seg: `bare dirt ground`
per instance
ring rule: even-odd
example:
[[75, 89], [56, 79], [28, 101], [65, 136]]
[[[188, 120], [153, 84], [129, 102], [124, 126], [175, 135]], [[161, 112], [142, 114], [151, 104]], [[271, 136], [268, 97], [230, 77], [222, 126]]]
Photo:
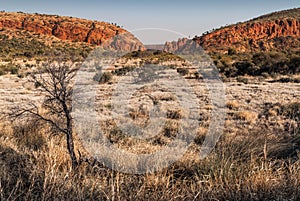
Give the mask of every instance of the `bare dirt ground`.
[[28, 83], [28, 82], [27, 78], [18, 78], [17, 76], [11, 75], [3, 75], [5, 76], [0, 76], [0, 107], [1, 111], [7, 111], [9, 108], [20, 105], [30, 102], [37, 103], [41, 102], [41, 96], [31, 83]]
[[[234, 111], [249, 111], [258, 113], [258, 114], [262, 112], [266, 103], [279, 103], [283, 104], [298, 101], [300, 97], [300, 83], [272, 83], [264, 82], [252, 84], [246, 84], [238, 82], [225, 82], [224, 84], [226, 91], [226, 102], [230, 104], [234, 104], [231, 109], [237, 109]], [[27, 78], [21, 78], [11, 75], [6, 75], [4, 76], [0, 76], [0, 108], [2, 111], [8, 109], [9, 107], [28, 102], [41, 102], [41, 94], [36, 90], [32, 84], [28, 82]], [[210, 108], [204, 105], [205, 103], [209, 104], [209, 100], [207, 96], [207, 90], [205, 84], [197, 81], [190, 81], [193, 90], [202, 103], [200, 106], [201, 110]], [[100, 101], [102, 106], [108, 107], [110, 99], [106, 99], [112, 94], [115, 85], [109, 84], [99, 85], [97, 100]], [[160, 92], [160, 89], [156, 90]], [[230, 114], [230, 109], [228, 111]]]
[[[226, 103], [227, 107], [225, 121], [225, 129], [226, 133], [234, 134], [241, 129], [251, 129], [255, 127], [264, 125], [269, 128], [273, 126], [277, 129], [285, 129], [285, 124], [289, 123], [287, 119], [283, 119], [279, 116], [275, 115], [271, 118], [264, 117], [264, 112], [268, 104], [286, 104], [299, 101], [300, 95], [300, 83], [273, 83], [263, 82], [251, 84], [246, 84], [238, 82], [226, 82], [224, 84], [226, 91]], [[131, 119], [141, 125], [145, 123], [149, 117], [149, 107], [153, 107], [153, 101], [156, 100], [164, 105], [165, 111], [171, 111], [176, 115], [177, 109], [174, 95], [169, 91], [167, 86], [159, 85], [160, 86], [144, 88], [133, 95], [130, 108], [129, 115]], [[40, 104], [42, 101], [42, 97], [32, 84], [28, 83], [27, 78], [20, 78], [10, 75], [0, 76], [0, 108], [2, 112], [9, 111], [9, 108], [26, 104], [30, 102]], [[106, 127], [106, 129], [114, 129], [116, 123], [113, 123], [111, 97], [119, 78], [115, 77], [113, 82], [99, 85], [96, 100], [102, 126]], [[199, 123], [199, 132], [207, 131], [209, 124], [211, 106], [206, 85], [202, 82], [191, 79], [187, 80], [198, 99]], [[181, 117], [175, 117], [168, 118], [175, 121]], [[169, 141], [166, 137], [163, 141]], [[179, 110], [178, 115], [182, 115]], [[107, 130], [108, 136], [110, 131]]]

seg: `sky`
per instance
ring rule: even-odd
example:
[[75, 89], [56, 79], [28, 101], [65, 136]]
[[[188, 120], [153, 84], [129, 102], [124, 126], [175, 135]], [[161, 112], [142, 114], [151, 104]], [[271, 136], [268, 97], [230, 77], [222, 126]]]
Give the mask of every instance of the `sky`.
[[196, 35], [200, 35], [204, 32], [222, 26], [248, 20], [261, 15], [276, 11], [293, 8], [300, 7], [300, 0], [254, 0], [250, 1], [242, 0], [208, 0], [204, 1], [198, 0], [104, 0], [65, 0], [67, 1], [59, 0], [5, 0], [7, 1], [0, 0], [0, 10], [15, 12], [20, 11], [30, 13], [34, 13], [53, 14], [76, 17], [94, 20], [116, 23], [134, 34], [145, 44], [163, 44], [165, 41], [176, 40], [183, 37], [193, 37]]

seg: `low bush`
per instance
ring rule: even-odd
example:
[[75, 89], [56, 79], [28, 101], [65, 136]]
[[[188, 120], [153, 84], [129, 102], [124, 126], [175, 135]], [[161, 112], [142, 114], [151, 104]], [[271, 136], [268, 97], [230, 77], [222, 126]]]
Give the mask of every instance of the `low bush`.
[[20, 66], [12, 64], [13, 63], [8, 63], [10, 64], [0, 66], [0, 75], [3, 75], [8, 73], [13, 74], [18, 74], [20, 67]]
[[118, 76], [126, 75], [127, 73], [132, 71], [136, 68], [132, 67], [124, 67], [117, 69], [112, 73], [115, 74]]
[[296, 74], [300, 72], [300, 57], [298, 52], [289, 51], [285, 52], [278, 52], [274, 51], [266, 52], [256, 52], [250, 54], [246, 53], [239, 53], [228, 49], [228, 54], [223, 55], [219, 53], [211, 53], [214, 63], [221, 73], [227, 77], [234, 77], [243, 75], [260, 76], [268, 77], [268, 75], [276, 74], [285, 75], [292, 74]]
[[93, 80], [99, 82], [101, 84], [106, 83], [110, 81], [111, 81], [112, 77], [113, 77], [112, 73], [109, 72], [99, 73], [100, 72], [96, 73], [94, 77], [93, 76]]
[[300, 121], [300, 102], [291, 102], [293, 103], [286, 104], [281, 106], [279, 113], [279, 115], [283, 115], [291, 119], [293, 119], [299, 121]]
[[189, 70], [186, 68], [177, 68], [177, 72], [181, 75], [184, 76], [189, 74]]

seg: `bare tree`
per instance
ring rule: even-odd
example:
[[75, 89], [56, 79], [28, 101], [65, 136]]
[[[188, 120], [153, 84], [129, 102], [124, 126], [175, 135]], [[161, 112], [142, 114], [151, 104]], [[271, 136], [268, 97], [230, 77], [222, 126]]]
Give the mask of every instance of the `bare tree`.
[[[46, 66], [39, 72], [31, 76], [30, 80], [35, 86], [38, 89], [45, 95], [43, 103], [41, 107], [31, 103], [25, 106], [19, 106], [11, 113], [11, 117], [17, 118], [32, 117], [39, 121], [49, 124], [55, 133], [63, 133], [66, 137], [66, 142], [68, 151], [72, 164], [72, 168], [75, 169], [78, 165], [78, 161], [75, 152], [73, 136], [73, 129], [71, 113], [72, 111], [72, 106], [71, 102], [72, 94], [72, 86], [73, 82], [72, 78], [76, 75], [77, 69], [68, 64], [62, 62], [55, 64], [49, 64]], [[44, 110], [41, 112], [40, 107]]]

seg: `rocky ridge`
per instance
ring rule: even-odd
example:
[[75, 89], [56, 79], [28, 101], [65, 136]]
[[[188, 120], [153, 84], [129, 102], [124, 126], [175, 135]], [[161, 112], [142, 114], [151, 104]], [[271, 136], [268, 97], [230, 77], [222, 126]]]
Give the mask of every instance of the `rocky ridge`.
[[[35, 34], [50, 36], [54, 36], [59, 39], [74, 42], [84, 42], [93, 45], [98, 45], [107, 46], [112, 45], [118, 49], [127, 50], [132, 50], [145, 49], [142, 43], [131, 34], [127, 31], [119, 26], [104, 22], [95, 21], [82, 19], [71, 17], [67, 17], [55, 15], [33, 14], [28, 14], [20, 12], [16, 13], [4, 12], [0, 12], [0, 29], [3, 30], [7, 29], [16, 30], [23, 30], [31, 32]], [[122, 41], [120, 42], [114, 40], [108, 43], [108, 41], [116, 36], [119, 36], [122, 35]]]
[[[283, 50], [288, 49], [299, 49], [300, 45], [300, 8], [273, 13], [256, 18], [249, 21], [220, 28], [207, 33], [201, 36], [197, 36], [192, 39], [202, 46], [206, 50], [210, 51], [225, 52], [230, 48], [232, 48], [240, 52], [261, 51], [267, 51], [273, 49], [279, 49]], [[184, 38], [176, 41], [166, 43], [164, 49], [166, 51], [173, 52], [190, 45], [192, 41], [188, 39]]]

